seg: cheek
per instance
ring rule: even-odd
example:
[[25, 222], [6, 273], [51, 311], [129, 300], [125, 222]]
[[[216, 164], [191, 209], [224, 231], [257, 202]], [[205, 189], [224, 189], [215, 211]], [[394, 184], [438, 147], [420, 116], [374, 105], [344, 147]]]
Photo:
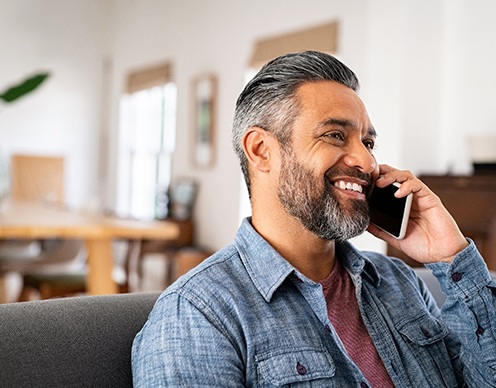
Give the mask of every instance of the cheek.
[[326, 146], [325, 148], [321, 148], [318, 154], [314, 154], [309, 162], [311, 163], [315, 170], [321, 172], [333, 167], [341, 163], [346, 154], [340, 149], [336, 147], [332, 147]]
[[316, 173], [320, 176], [324, 175], [328, 176], [330, 172], [343, 171], [347, 168], [344, 159], [345, 154], [338, 152], [332, 152], [334, 153], [329, 153], [320, 159], [319, 162], [314, 165], [314, 169]]

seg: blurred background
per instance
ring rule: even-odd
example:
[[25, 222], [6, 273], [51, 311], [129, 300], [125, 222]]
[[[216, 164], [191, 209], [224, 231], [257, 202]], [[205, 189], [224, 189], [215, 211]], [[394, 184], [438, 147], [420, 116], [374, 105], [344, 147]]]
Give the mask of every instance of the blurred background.
[[[120, 215], [146, 219], [173, 216], [191, 218], [195, 226], [195, 244], [214, 251], [231, 242], [242, 217], [249, 214], [245, 189], [231, 144], [231, 124], [236, 98], [249, 78], [266, 61], [285, 51], [314, 48], [330, 51], [356, 72], [362, 84], [360, 94], [379, 133], [377, 156], [378, 161], [423, 174], [472, 175], [475, 149], [469, 145], [482, 138], [482, 147], [493, 153], [496, 133], [496, 24], [496, 2], [487, 0], [387, 0], [0, 0], [0, 91], [37, 72], [50, 72], [50, 77], [37, 90], [16, 103], [0, 105], [0, 153], [5, 167], [13, 154], [61, 156], [65, 159], [65, 200], [69, 208], [95, 206]], [[386, 250], [383, 244], [366, 234], [355, 241], [363, 249]], [[167, 204], [173, 195], [183, 207], [173, 210]]]

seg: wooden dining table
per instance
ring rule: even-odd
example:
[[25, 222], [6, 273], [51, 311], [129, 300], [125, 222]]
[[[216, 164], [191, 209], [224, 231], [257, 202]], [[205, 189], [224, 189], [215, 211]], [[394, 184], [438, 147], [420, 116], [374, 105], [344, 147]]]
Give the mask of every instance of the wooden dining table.
[[4, 201], [0, 206], [0, 239], [46, 239], [55, 238], [80, 239], [84, 240], [87, 251], [87, 262], [88, 266], [87, 285], [88, 293], [93, 295], [112, 294], [118, 292], [118, 287], [112, 276], [114, 264], [113, 249], [112, 243], [116, 240], [138, 241], [143, 239], [152, 240], [173, 240], [179, 237], [179, 227], [173, 222], [152, 220], [148, 221], [111, 216], [100, 213], [72, 211], [63, 207], [36, 202]]

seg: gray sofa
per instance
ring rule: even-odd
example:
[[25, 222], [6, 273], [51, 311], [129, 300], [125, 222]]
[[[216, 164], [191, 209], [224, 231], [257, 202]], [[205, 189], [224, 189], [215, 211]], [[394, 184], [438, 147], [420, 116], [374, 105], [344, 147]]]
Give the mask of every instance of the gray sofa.
[[[130, 360], [131, 346], [135, 335], [144, 324], [160, 293], [144, 294], [138, 293], [88, 297], [77, 297], [18, 303], [0, 305], [0, 387], [30, 388], [37, 387], [99, 387], [132, 387], [132, 380]], [[438, 283], [429, 270], [416, 268], [418, 275], [425, 280], [439, 304], [443, 304], [444, 296], [440, 291]]]
[[59, 387], [132, 387], [130, 356], [133, 338], [145, 322], [159, 294], [142, 294], [136, 293], [107, 296], [77, 297], [0, 305], [0, 387], [48, 387], [52, 388]]

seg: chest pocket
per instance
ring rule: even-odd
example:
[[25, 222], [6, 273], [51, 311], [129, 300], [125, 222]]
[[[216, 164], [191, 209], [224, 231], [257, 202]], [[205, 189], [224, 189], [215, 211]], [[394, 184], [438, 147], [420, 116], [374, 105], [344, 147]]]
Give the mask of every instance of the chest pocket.
[[[426, 383], [435, 381], [442, 382], [444, 387], [457, 387], [458, 385], [453, 370], [449, 355], [443, 340], [449, 333], [445, 325], [434, 317], [427, 315], [421, 315], [412, 320], [398, 325], [397, 329], [401, 334], [409, 342], [412, 349], [412, 354], [415, 354], [415, 361], [422, 370], [418, 372], [425, 378]], [[413, 369], [413, 365], [409, 363], [409, 368]]]
[[329, 381], [335, 374], [335, 366], [329, 354], [326, 349], [304, 348], [297, 349], [292, 348], [290, 349], [279, 349], [259, 354], [255, 356], [259, 378], [260, 386], [265, 387], [275, 386], [279, 387], [286, 386], [292, 386], [333, 387]]
[[421, 346], [424, 346], [432, 344], [444, 338], [448, 335], [448, 329], [439, 321], [435, 318], [429, 315], [421, 315], [412, 320], [402, 323], [397, 326], [397, 330], [410, 341]]

